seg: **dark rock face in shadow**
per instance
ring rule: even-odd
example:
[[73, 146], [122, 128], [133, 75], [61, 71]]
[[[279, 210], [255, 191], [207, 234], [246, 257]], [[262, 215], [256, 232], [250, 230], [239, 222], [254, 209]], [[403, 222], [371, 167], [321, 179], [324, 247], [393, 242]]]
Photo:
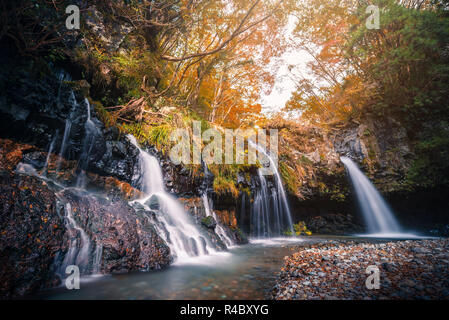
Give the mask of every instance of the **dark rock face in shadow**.
[[314, 234], [326, 234], [337, 235], [354, 234], [358, 234], [363, 233], [364, 227], [350, 215], [336, 214], [328, 214], [330, 215], [318, 216], [306, 220], [306, 225], [310, 231]]

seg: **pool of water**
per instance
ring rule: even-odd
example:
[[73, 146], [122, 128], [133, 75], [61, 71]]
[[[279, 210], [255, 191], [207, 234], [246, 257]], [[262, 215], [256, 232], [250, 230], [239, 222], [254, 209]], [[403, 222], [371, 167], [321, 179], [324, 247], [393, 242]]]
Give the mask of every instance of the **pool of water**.
[[233, 247], [227, 252], [176, 263], [163, 270], [147, 272], [136, 272], [124, 274], [82, 278], [79, 290], [69, 290], [64, 287], [43, 291], [32, 299], [165, 299], [186, 299], [190, 300], [203, 299], [268, 299], [275, 282], [276, 278], [283, 264], [284, 257], [290, 255], [297, 250], [298, 246], [310, 243], [324, 242], [333, 239], [348, 239], [366, 242], [378, 242], [373, 239], [365, 239], [349, 237], [317, 237], [316, 236], [291, 239], [285, 238], [258, 240], [253, 240], [247, 245]]
[[147, 272], [136, 272], [124, 274], [82, 278], [79, 290], [69, 290], [64, 287], [44, 291], [33, 297], [35, 299], [193, 299], [266, 299], [274, 285], [277, 274], [282, 266], [284, 257], [291, 254], [297, 245], [323, 240], [319, 239], [302, 238], [297, 240], [285, 239], [255, 240], [246, 245], [233, 247], [227, 252], [175, 264], [163, 270]]

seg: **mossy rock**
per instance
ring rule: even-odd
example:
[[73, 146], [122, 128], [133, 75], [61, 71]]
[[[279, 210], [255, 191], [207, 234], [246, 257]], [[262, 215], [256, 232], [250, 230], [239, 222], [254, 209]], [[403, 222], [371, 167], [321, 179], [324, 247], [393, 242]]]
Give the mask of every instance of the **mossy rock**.
[[201, 222], [202, 225], [209, 229], [215, 229], [215, 228], [217, 224], [215, 220], [212, 216], [206, 216], [208, 217], [204, 217]]

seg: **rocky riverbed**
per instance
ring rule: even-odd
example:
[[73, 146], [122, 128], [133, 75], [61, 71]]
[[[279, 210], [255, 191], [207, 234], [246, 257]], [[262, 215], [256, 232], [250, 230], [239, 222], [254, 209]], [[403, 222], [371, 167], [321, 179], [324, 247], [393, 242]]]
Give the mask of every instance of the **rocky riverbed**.
[[[283, 300], [324, 299], [449, 299], [449, 239], [438, 239], [436, 240], [417, 240], [397, 241], [378, 243], [362, 243], [358, 241], [332, 240], [328, 242], [298, 247], [295, 254], [284, 258], [284, 264], [272, 293], [274, 299]], [[379, 289], [368, 289], [366, 283], [372, 272], [367, 273], [368, 266], [376, 266], [379, 271], [380, 280]]]

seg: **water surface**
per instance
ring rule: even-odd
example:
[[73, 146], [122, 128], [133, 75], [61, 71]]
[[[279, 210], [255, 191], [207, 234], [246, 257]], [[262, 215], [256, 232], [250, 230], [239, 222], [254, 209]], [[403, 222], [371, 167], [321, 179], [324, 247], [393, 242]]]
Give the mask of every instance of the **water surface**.
[[207, 256], [195, 257], [190, 260], [182, 260], [182, 263], [176, 263], [163, 270], [147, 272], [136, 272], [124, 274], [84, 278], [81, 282], [81, 288], [77, 290], [69, 290], [63, 287], [45, 291], [31, 298], [38, 299], [163, 299], [186, 299], [190, 300], [205, 299], [268, 299], [284, 261], [284, 257], [292, 254], [306, 244], [325, 242], [335, 239], [369, 243], [388, 241], [384, 239], [358, 237], [332, 236], [311, 236], [309, 237], [268, 239], [262, 240], [253, 240], [247, 245], [232, 247], [229, 251]]
[[81, 288], [77, 290], [69, 290], [64, 287], [44, 291], [32, 298], [43, 299], [193, 299], [264, 299], [268, 298], [285, 256], [292, 254], [297, 246], [306, 243], [323, 241], [323, 239], [314, 237], [293, 240], [284, 239], [256, 240], [247, 245], [233, 247], [227, 252], [209, 256], [197, 257], [182, 263], [177, 263], [163, 270], [147, 272], [136, 272], [124, 274], [85, 278], [81, 280]]

